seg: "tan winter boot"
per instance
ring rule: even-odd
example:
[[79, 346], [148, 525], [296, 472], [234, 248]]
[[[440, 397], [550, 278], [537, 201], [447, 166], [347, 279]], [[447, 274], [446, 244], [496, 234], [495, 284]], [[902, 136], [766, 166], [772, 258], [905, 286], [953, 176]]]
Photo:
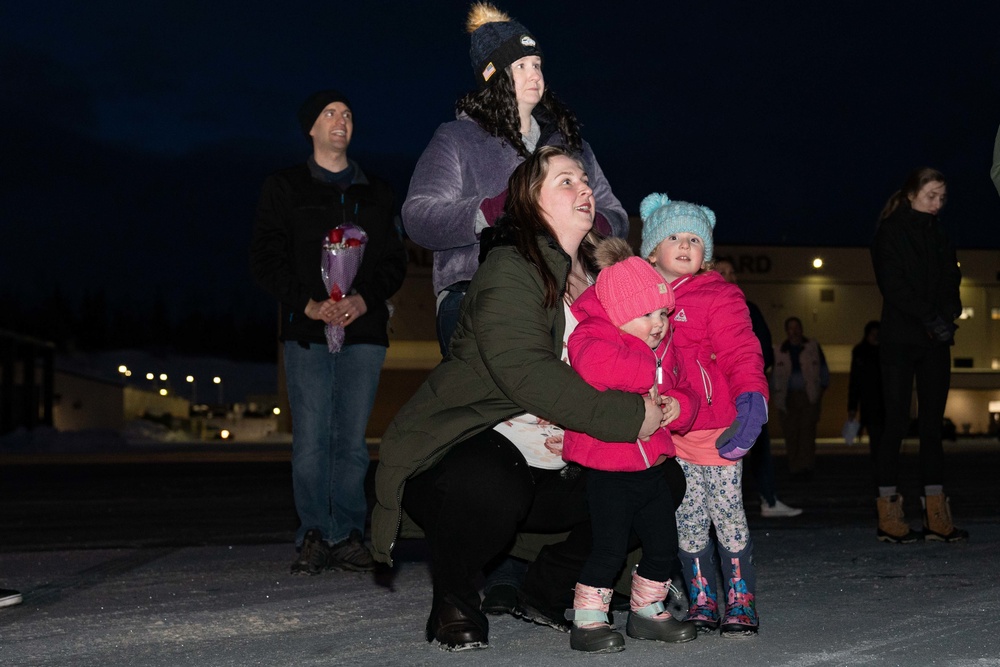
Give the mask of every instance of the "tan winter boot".
[[664, 603], [670, 589], [670, 580], [659, 582], [647, 579], [633, 572], [630, 604], [631, 608], [626, 627], [627, 634], [633, 638], [675, 643], [691, 641], [697, 637], [698, 629], [693, 622], [676, 620], [665, 607]]
[[623, 636], [609, 626], [607, 614], [612, 596], [612, 588], [597, 588], [576, 583], [573, 609], [566, 611], [566, 618], [574, 623], [571, 632], [571, 648], [580, 651], [600, 653], [620, 652], [625, 649]]
[[877, 498], [878, 521], [877, 540], [892, 543], [914, 543], [920, 539], [920, 534], [912, 530], [905, 520], [902, 506], [903, 498], [899, 493], [891, 496]]
[[920, 498], [924, 512], [923, 524], [924, 528], [924, 540], [931, 541], [954, 542], [967, 540], [969, 536], [967, 531], [957, 528], [953, 524], [950, 507], [950, 500], [943, 493]]

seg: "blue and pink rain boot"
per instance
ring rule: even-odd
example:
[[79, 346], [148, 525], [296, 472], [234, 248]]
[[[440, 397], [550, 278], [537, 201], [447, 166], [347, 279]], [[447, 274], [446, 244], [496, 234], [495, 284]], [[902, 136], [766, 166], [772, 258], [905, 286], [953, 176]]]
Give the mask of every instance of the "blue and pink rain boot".
[[726, 582], [726, 602], [725, 615], [720, 625], [721, 634], [726, 637], [739, 637], [755, 635], [758, 631], [759, 621], [755, 606], [756, 572], [752, 558], [753, 548], [752, 541], [748, 541], [747, 547], [737, 552], [729, 552], [720, 545], [718, 549], [722, 567], [723, 576]]
[[717, 571], [714, 550], [711, 545], [698, 553], [691, 553], [680, 550], [679, 555], [688, 588], [689, 600], [689, 609], [685, 620], [694, 624], [700, 632], [712, 632], [719, 626], [720, 620], [716, 593], [712, 590]]

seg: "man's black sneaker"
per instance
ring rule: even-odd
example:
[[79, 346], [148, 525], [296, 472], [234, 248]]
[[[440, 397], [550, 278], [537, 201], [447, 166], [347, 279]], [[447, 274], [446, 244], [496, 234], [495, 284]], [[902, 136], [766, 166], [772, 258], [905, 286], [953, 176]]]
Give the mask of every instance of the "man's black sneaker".
[[310, 529], [305, 535], [299, 554], [290, 569], [292, 575], [318, 575], [329, 566], [331, 548], [324, 540], [320, 531], [316, 529]]
[[367, 547], [363, 544], [361, 535], [357, 530], [353, 530], [347, 539], [337, 543], [329, 548], [329, 557], [327, 567], [331, 569], [364, 572], [375, 571], [376, 563]]

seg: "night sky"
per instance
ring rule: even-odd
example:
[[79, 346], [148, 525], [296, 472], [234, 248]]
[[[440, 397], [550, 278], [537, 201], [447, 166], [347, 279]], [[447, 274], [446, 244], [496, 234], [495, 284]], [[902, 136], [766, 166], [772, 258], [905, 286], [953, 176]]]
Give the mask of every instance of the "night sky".
[[[0, 11], [0, 87], [5, 125], [2, 142], [0, 293], [33, 298], [59, 285], [70, 294], [103, 288], [112, 299], [147, 301], [152, 293], [164, 293], [177, 311], [189, 307], [273, 309], [272, 301], [249, 280], [247, 246], [260, 184], [269, 171], [304, 160], [309, 150], [296, 125], [295, 111], [312, 90], [337, 86], [352, 98], [356, 119], [352, 156], [393, 183], [401, 200], [415, 162], [437, 125], [453, 118], [454, 100], [474, 86], [463, 22], [470, 2], [201, 2], [126, 3], [101, 1], [8, 3]], [[532, 30], [545, 54], [546, 83], [575, 113], [617, 195], [631, 214], [652, 190], [711, 206], [718, 213], [716, 244], [868, 245], [879, 208], [912, 167], [930, 164], [948, 175], [950, 202], [943, 216], [960, 248], [1000, 248], [1000, 200], [987, 175], [1000, 116], [1000, 3], [992, 2], [674, 2], [510, 2], [497, 4]]]

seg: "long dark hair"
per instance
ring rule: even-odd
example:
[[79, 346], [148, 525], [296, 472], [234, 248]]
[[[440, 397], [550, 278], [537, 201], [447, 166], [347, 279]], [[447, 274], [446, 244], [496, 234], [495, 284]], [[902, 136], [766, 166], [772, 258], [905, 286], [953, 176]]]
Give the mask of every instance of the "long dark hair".
[[[545, 288], [544, 307], [549, 308], [556, 306], [562, 297], [560, 282], [552, 272], [545, 261], [538, 244], [538, 235], [549, 237], [553, 245], [559, 247], [556, 234], [542, 214], [539, 204], [539, 195], [551, 161], [556, 156], [569, 157], [582, 166], [579, 156], [566, 148], [558, 146], [544, 146], [539, 148], [515, 169], [508, 182], [508, 196], [505, 206], [505, 215], [498, 224], [498, 230], [539, 273]], [[592, 232], [584, 240], [580, 248], [580, 257], [589, 272], [596, 272], [593, 256], [595, 237]]]
[[910, 195], [915, 196], [929, 182], [947, 183], [944, 175], [939, 171], [930, 167], [923, 167], [914, 170], [909, 173], [902, 187], [891, 195], [878, 218], [880, 222], [886, 219], [904, 203], [908, 204]]
[[[511, 73], [508, 66], [495, 82], [483, 89], [469, 92], [456, 102], [457, 111], [464, 112], [478, 123], [485, 131], [506, 141], [523, 157], [527, 158], [529, 153], [522, 140], [520, 130], [520, 120]], [[582, 151], [582, 142], [579, 123], [573, 113], [546, 87], [539, 103], [532, 113], [542, 126], [554, 122], [567, 147], [572, 151], [578, 153]]]

